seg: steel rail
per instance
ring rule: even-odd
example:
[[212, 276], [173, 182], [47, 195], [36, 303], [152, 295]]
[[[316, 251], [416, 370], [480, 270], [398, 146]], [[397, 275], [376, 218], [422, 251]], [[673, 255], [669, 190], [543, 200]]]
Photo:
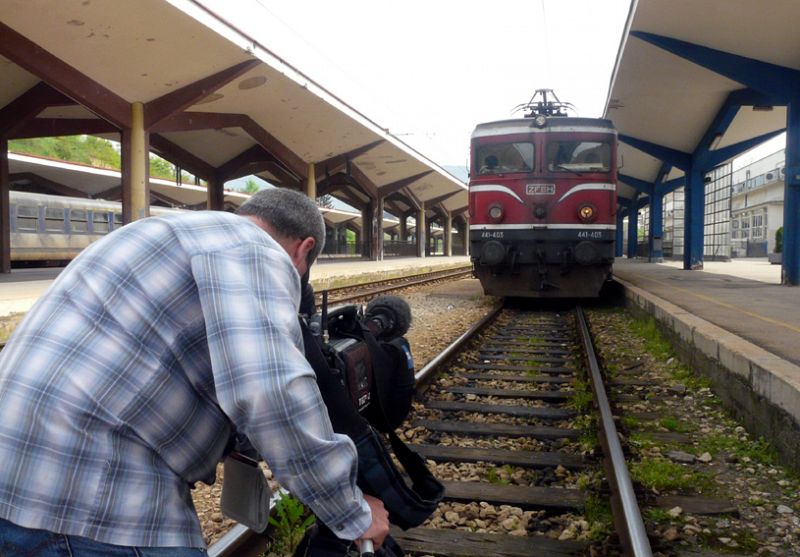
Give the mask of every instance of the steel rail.
[[652, 551], [642, 518], [612, 414], [597, 358], [582, 307], [578, 306], [576, 310], [579, 331], [584, 348], [590, 375], [590, 380], [600, 416], [601, 436], [600, 440], [605, 454], [604, 465], [607, 477], [612, 489], [611, 501], [615, 523], [625, 555], [635, 557], [652, 557]]
[[500, 301], [487, 312], [483, 317], [436, 356], [432, 359], [415, 374], [415, 384], [419, 386], [429, 381], [435, 375], [435, 371], [455, 354], [474, 336], [483, 329], [486, 325], [494, 320], [497, 315], [504, 307], [504, 303]]
[[[394, 279], [390, 282], [402, 281], [406, 278], [414, 279], [407, 282], [403, 282], [396, 284], [391, 284], [354, 294], [329, 299], [329, 304], [340, 304], [366, 298], [370, 298], [388, 292], [441, 280], [451, 279], [472, 273], [471, 269], [465, 269], [444, 274], [432, 273], [425, 273]], [[362, 288], [367, 288], [371, 285], [384, 283], [390, 281], [375, 281], [344, 287], [337, 288], [337, 290], [352, 290]], [[329, 294], [332, 290], [328, 290]]]
[[468, 272], [472, 271], [472, 264], [449, 268], [429, 271], [425, 272], [399, 276], [366, 282], [361, 284], [356, 284], [333, 287], [327, 289], [330, 294], [344, 290], [351, 289], [370, 284], [378, 284], [405, 280], [408, 279], [418, 279], [433, 274], [441, 274], [447, 276], [454, 273]]

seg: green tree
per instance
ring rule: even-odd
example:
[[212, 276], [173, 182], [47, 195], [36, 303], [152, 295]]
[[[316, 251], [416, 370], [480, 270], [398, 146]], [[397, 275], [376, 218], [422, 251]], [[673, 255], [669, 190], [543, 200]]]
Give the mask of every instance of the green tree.
[[317, 198], [317, 202], [318, 206], [330, 209], [334, 208], [333, 207], [333, 197], [329, 194], [327, 194]]
[[176, 167], [164, 159], [154, 155], [150, 155], [150, 176], [154, 178], [159, 178], [169, 180], [176, 180]]
[[258, 192], [261, 188], [255, 180], [250, 177], [246, 182], [244, 187], [242, 191], [251, 195]]

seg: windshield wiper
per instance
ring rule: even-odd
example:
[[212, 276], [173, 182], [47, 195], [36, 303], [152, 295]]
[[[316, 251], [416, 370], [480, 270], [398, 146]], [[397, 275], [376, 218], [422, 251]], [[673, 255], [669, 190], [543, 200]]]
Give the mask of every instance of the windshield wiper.
[[562, 164], [556, 164], [554, 168], [572, 173], [579, 176], [581, 176], [588, 171], [579, 171], [572, 168], [569, 168]]

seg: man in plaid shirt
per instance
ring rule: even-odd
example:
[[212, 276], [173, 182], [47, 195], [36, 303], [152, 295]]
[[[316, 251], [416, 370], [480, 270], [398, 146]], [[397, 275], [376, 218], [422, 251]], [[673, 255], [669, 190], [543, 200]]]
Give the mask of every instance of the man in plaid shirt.
[[343, 539], [370, 538], [379, 543], [388, 532], [387, 514], [379, 500], [362, 495], [356, 484], [356, 451], [350, 439], [333, 432], [312, 371], [305, 358], [297, 314], [302, 279], [324, 244], [324, 224], [315, 203], [300, 193], [276, 188], [257, 193], [234, 214], [222, 212], [200, 212], [140, 220], [115, 231], [84, 250], [63, 272], [22, 321], [0, 356], [0, 555], [94, 556], [99, 555], [199, 555], [206, 551], [189, 491], [196, 481], [211, 483], [232, 431], [245, 435], [269, 465], [276, 478]]

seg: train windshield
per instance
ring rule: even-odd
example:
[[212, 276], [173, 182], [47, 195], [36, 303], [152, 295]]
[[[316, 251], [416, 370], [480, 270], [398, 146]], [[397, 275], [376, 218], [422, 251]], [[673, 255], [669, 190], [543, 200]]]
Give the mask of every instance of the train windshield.
[[482, 175], [525, 172], [530, 174], [534, 167], [534, 145], [530, 142], [511, 142], [507, 143], [497, 143], [485, 144], [478, 146], [476, 154], [476, 165], [479, 169], [478, 173]]
[[572, 141], [550, 141], [547, 145], [546, 151], [548, 171], [555, 172], [565, 171], [570, 172], [606, 172], [610, 170], [611, 164], [611, 145], [606, 142], [574, 140]]

